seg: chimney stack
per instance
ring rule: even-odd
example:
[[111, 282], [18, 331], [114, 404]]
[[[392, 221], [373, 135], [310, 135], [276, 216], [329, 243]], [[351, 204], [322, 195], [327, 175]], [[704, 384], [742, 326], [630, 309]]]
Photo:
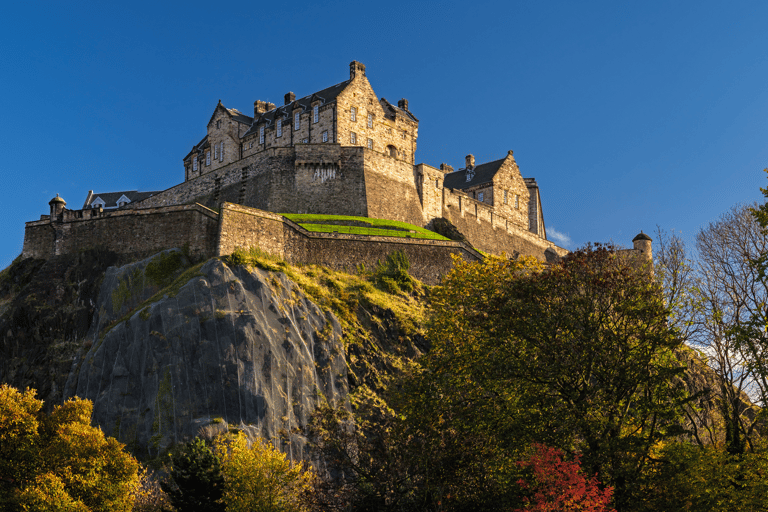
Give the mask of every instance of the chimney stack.
[[362, 77], [366, 76], [365, 69], [365, 65], [357, 61], [352, 61], [350, 64], [350, 80], [354, 79], [359, 73]]
[[454, 168], [451, 166], [445, 163], [441, 163], [440, 166], [440, 170], [444, 173], [450, 173], [454, 172]]
[[475, 158], [472, 154], [468, 154], [465, 159], [466, 167], [467, 170], [471, 170], [474, 169], [475, 165]]
[[284, 104], [287, 105], [291, 103], [295, 100], [295, 94], [292, 92], [288, 92], [290, 93], [285, 94], [284, 99]]
[[264, 113], [268, 111], [269, 110], [267, 107], [268, 103], [264, 101], [258, 100], [254, 102], [254, 117], [259, 117], [259, 115]]
[[403, 98], [398, 101], [398, 107], [406, 111], [408, 111], [408, 100], [404, 98]]

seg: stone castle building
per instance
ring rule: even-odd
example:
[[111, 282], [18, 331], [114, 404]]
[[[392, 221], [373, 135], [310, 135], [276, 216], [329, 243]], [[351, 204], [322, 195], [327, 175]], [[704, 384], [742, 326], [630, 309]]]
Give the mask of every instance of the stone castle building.
[[[251, 116], [218, 102], [207, 125], [205, 136], [183, 157], [184, 182], [163, 191], [89, 194], [81, 210], [67, 210], [58, 196], [51, 203], [51, 214], [26, 225], [24, 255], [42, 257], [83, 248], [97, 241], [123, 252], [137, 252], [185, 243], [202, 254], [217, 254], [233, 248], [233, 244], [268, 245], [275, 241], [279, 254], [298, 250], [287, 241], [302, 229], [275, 213], [308, 213], [360, 216], [402, 221], [430, 228], [441, 218], [450, 221], [472, 246], [460, 250], [477, 255], [474, 248], [490, 253], [534, 256], [545, 261], [554, 259], [568, 252], [547, 240], [539, 186], [533, 178], [523, 178], [511, 151], [493, 162], [478, 163], [468, 154], [463, 168], [456, 170], [444, 163], [437, 167], [415, 161], [419, 121], [404, 98], [394, 104], [375, 95], [363, 64], [352, 61], [348, 80], [299, 98], [289, 91], [280, 107], [257, 99]], [[235, 211], [282, 225], [283, 234], [267, 243], [256, 227], [223, 225]], [[294, 255], [295, 260], [312, 261], [310, 245], [304, 245], [305, 256]], [[434, 241], [387, 241], [390, 245], [396, 243], [428, 244]]]

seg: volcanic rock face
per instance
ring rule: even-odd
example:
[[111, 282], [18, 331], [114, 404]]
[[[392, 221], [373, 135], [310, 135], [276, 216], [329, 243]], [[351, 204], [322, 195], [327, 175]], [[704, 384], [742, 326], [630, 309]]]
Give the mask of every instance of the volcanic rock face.
[[[93, 423], [140, 455], [155, 456], [174, 443], [184, 442], [197, 435], [202, 427], [226, 423], [245, 426], [254, 433], [271, 440], [294, 459], [304, 458], [304, 439], [300, 433], [315, 408], [326, 401], [332, 405], [348, 405], [347, 372], [339, 324], [331, 314], [325, 315], [286, 275], [238, 266], [231, 267], [219, 260], [209, 260], [198, 269], [189, 270], [178, 289], [166, 288], [166, 295], [135, 311], [157, 289], [147, 284], [147, 268], [153, 258], [119, 268], [110, 267], [103, 281], [86, 345], [92, 343], [87, 352], [76, 359], [64, 393], [90, 399], [94, 404]], [[133, 309], [132, 316], [120, 318]]]

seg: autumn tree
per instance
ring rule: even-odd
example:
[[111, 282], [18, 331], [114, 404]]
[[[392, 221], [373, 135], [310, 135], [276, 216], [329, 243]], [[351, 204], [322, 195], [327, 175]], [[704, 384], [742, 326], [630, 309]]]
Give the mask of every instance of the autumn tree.
[[659, 289], [646, 269], [612, 247], [587, 246], [541, 272], [522, 262], [499, 263], [496, 270], [460, 263], [433, 294], [434, 318], [430, 333], [433, 349], [426, 361], [428, 381], [432, 384], [432, 399], [447, 411], [433, 420], [437, 427], [448, 418], [452, 427], [477, 437], [480, 448], [493, 451], [497, 483], [514, 476], [504, 456], [533, 441], [582, 452], [585, 472], [616, 488], [617, 509], [627, 505], [648, 465], [650, 451], [657, 443], [681, 433], [678, 413], [684, 397], [675, 380], [683, 371], [671, 352], [681, 342], [667, 321], [668, 312]]
[[222, 462], [222, 470], [224, 477], [224, 485], [223, 500], [226, 504], [226, 512], [249, 512], [253, 510], [264, 512], [299, 512], [307, 510], [306, 494], [310, 491], [314, 474], [299, 464], [292, 464], [284, 454], [260, 438], [250, 439], [241, 431], [236, 434], [225, 434], [216, 438], [214, 442], [215, 453]]
[[36, 399], [34, 390], [19, 391], [3, 384], [0, 388], [0, 483], [0, 502], [5, 510], [20, 510], [127, 511], [131, 509], [133, 501], [132, 491], [137, 482], [138, 464], [114, 438], [107, 438], [100, 429], [91, 426], [92, 405], [90, 401], [75, 398], [55, 407], [50, 416], [41, 412], [42, 401]]

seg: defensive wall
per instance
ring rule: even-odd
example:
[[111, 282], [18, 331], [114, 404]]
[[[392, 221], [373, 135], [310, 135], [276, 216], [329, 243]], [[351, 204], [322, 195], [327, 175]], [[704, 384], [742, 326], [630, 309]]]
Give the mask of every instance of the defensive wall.
[[198, 204], [193, 204], [136, 210], [122, 209], [114, 211], [104, 211], [100, 209], [64, 210], [53, 215], [43, 215], [40, 221], [26, 222], [22, 257], [46, 259], [56, 255], [73, 253], [100, 245], [121, 254], [142, 255], [173, 247], [187, 247], [191, 255], [201, 257], [215, 254], [219, 217], [217, 213]]
[[187, 247], [191, 255], [202, 258], [229, 254], [237, 247], [255, 247], [283, 258], [293, 264], [307, 263], [324, 265], [335, 269], [355, 272], [361, 263], [370, 269], [396, 250], [404, 251], [411, 263], [410, 274], [428, 284], [437, 284], [441, 276], [452, 268], [454, 254], [470, 261], [479, 261], [483, 256], [464, 242], [310, 232], [282, 216], [255, 208], [223, 202], [218, 213], [200, 204], [152, 207], [143, 209], [124, 209], [106, 212], [100, 209], [64, 210], [52, 215], [42, 216], [41, 220], [26, 223], [23, 256], [44, 259], [61, 254], [73, 253], [93, 247], [104, 247], [117, 253], [138, 256], [174, 247]]
[[361, 216], [398, 220], [421, 226], [425, 224], [421, 208], [420, 197], [415, 185], [413, 164], [381, 152], [361, 147], [349, 147], [336, 144], [299, 144], [293, 147], [268, 148], [225, 166], [175, 186], [142, 201], [134, 203], [129, 208], [145, 208], [197, 202], [209, 208], [215, 208], [224, 201], [274, 212], [293, 213], [310, 213]]
[[553, 243], [521, 227], [495, 212], [493, 206], [475, 199], [463, 192], [452, 189], [446, 189], [443, 196], [443, 216], [448, 220], [463, 234], [472, 245], [490, 253], [499, 254], [505, 253], [512, 258], [521, 255], [533, 256], [542, 261], [550, 262], [569, 253], [568, 250], [558, 247]]

